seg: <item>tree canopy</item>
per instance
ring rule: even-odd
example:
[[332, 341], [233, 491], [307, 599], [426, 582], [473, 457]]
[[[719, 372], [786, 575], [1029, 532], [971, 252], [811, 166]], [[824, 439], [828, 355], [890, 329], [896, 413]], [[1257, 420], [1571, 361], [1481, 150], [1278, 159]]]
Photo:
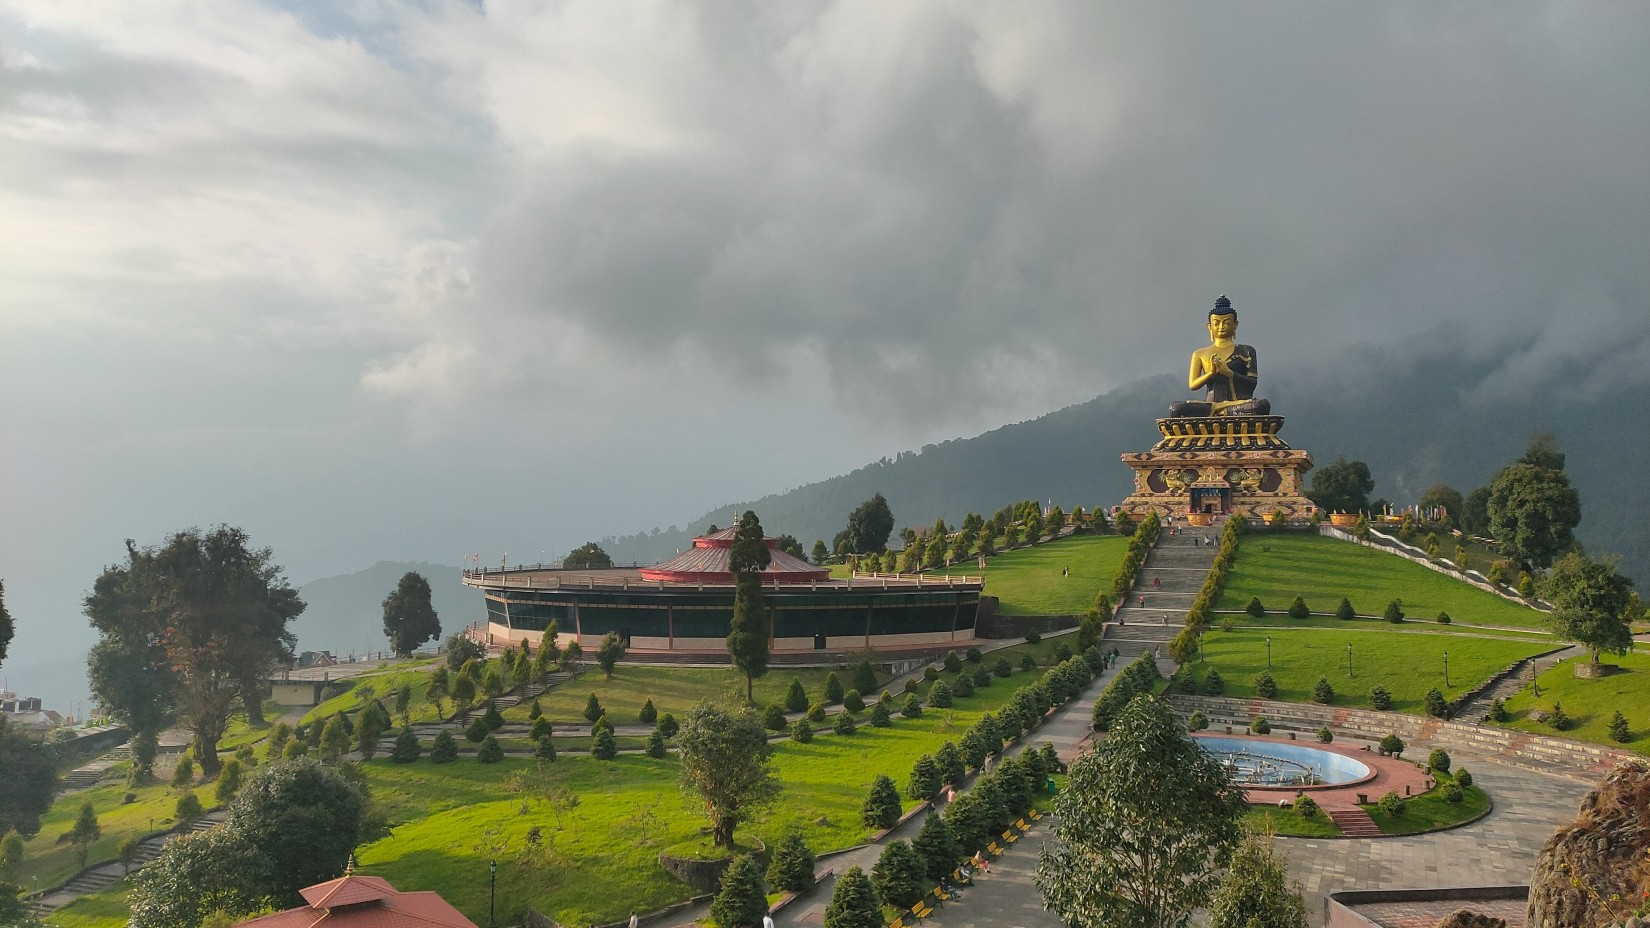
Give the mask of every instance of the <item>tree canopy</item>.
[[588, 542], [583, 545], [574, 549], [563, 558], [562, 566], [567, 569], [604, 569], [613, 567], [613, 562], [610, 556], [595, 542]]
[[1435, 484], [1427, 489], [1420, 498], [1419, 504], [1423, 511], [1441, 508], [1445, 513], [1449, 522], [1458, 527], [1462, 525], [1465, 506], [1465, 499], [1459, 491], [1445, 484]]
[[1541, 588], [1554, 609], [1548, 616], [1548, 623], [1557, 637], [1582, 644], [1597, 664], [1602, 652], [1625, 654], [1633, 647], [1633, 637], [1625, 616], [1632, 604], [1632, 580], [1620, 574], [1611, 562], [1592, 559], [1573, 551], [1558, 559]]
[[768, 611], [762, 591], [761, 574], [771, 563], [771, 552], [766, 545], [761, 524], [753, 511], [746, 511], [740, 519], [729, 556], [729, 566], [735, 581], [735, 595], [727, 649], [734, 667], [747, 678], [747, 703], [752, 699], [754, 679], [766, 674], [769, 654], [770, 632]]
[[[1492, 481], [1487, 506], [1488, 529], [1504, 553], [1526, 570], [1545, 568], [1574, 546], [1573, 530], [1581, 521], [1579, 495], [1563, 471], [1521, 459], [1498, 473]], [[1562, 464], [1564, 457], [1549, 447], [1538, 448], [1539, 440], [1524, 457], [1539, 461]]]
[[894, 525], [894, 517], [885, 497], [879, 491], [850, 513], [845, 529], [836, 536], [835, 554], [862, 554], [885, 549]]
[[4, 603], [4, 581], [0, 579], [0, 664], [3, 664], [7, 656], [9, 645], [14, 636], [14, 625], [13, 620]]
[[0, 782], [5, 786], [0, 791], [0, 837], [13, 830], [25, 836], [33, 836], [40, 831], [42, 816], [50, 806], [57, 783], [57, 761], [54, 749], [16, 727], [8, 725], [5, 715], [0, 715]]
[[1288, 880], [1287, 857], [1276, 851], [1270, 835], [1250, 833], [1244, 837], [1235, 850], [1226, 876], [1215, 893], [1210, 908], [1209, 928], [1308, 928], [1305, 905], [1299, 887]]
[[1219, 763], [1196, 745], [1168, 704], [1143, 694], [1130, 702], [1109, 725], [1106, 739], [1072, 763], [1068, 785], [1056, 800], [1058, 848], [1044, 848], [1032, 878], [1048, 905], [1074, 928], [1180, 928], [1193, 911], [1208, 904], [1223, 866], [1237, 841], [1246, 806], [1242, 794]]
[[[155, 713], [170, 707], [194, 737], [193, 756], [208, 777], [218, 770], [217, 746], [238, 695], [250, 722], [261, 723], [261, 689], [277, 662], [292, 659], [295, 638], [286, 625], [306, 608], [266, 548], [251, 548], [245, 531], [223, 524], [206, 533], [193, 528], [171, 535], [163, 546], [140, 549], [128, 540], [126, 564], [106, 568], [85, 603], [85, 612], [102, 637], [90, 660], [91, 681], [98, 696], [115, 713], [134, 720], [134, 727], [156, 724]], [[158, 705], [145, 708], [130, 702], [143, 696], [158, 697]]]
[[1368, 494], [1374, 489], [1374, 482], [1368, 467], [1363, 461], [1348, 460], [1342, 455], [1332, 463], [1314, 471], [1307, 497], [1321, 509], [1331, 512], [1365, 512], [1369, 510]]
[[749, 709], [733, 712], [703, 701], [688, 712], [676, 737], [683, 789], [699, 797], [712, 827], [714, 845], [732, 849], [735, 827], [774, 798], [779, 788], [769, 769], [770, 746], [759, 718]]
[[431, 589], [427, 579], [417, 572], [406, 572], [399, 581], [396, 588], [383, 602], [383, 627], [392, 649], [399, 657], [409, 657], [422, 643], [440, 638], [441, 629], [438, 616], [431, 602]]

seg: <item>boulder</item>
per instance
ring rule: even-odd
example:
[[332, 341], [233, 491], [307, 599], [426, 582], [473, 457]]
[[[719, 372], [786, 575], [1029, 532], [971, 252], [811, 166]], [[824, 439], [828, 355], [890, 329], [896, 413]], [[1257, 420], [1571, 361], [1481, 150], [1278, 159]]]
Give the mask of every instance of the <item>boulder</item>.
[[1462, 908], [1452, 913], [1439, 923], [1437, 928], [1507, 928], [1507, 922], [1503, 919]]
[[1526, 920], [1527, 928], [1563, 928], [1622, 924], [1634, 913], [1650, 888], [1650, 759], [1636, 758], [1621, 762], [1583, 801], [1576, 821], [1560, 829], [1542, 848], [1531, 877]]

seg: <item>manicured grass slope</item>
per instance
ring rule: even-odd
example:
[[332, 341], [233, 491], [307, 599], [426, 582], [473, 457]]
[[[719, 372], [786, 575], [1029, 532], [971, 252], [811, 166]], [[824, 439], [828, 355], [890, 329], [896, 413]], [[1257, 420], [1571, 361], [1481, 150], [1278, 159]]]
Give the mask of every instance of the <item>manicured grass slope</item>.
[[[499, 845], [499, 911], [511, 914], [529, 902], [565, 925], [623, 919], [632, 906], [642, 912], [689, 897], [692, 890], [665, 874], [656, 861], [660, 851], [691, 854], [706, 851], [701, 810], [678, 789], [676, 760], [626, 756], [609, 763], [569, 754], [546, 768], [543, 781], [527, 788], [537, 798], [558, 787], [580, 797], [578, 805], [562, 814], [560, 831], [547, 802], [508, 791], [512, 780], [535, 781], [539, 767], [525, 758], [488, 766], [465, 759], [445, 766], [423, 761], [403, 768], [377, 759], [365, 768], [375, 796], [389, 808], [392, 821], [401, 822], [390, 837], [361, 849], [363, 868], [398, 884], [436, 889], [476, 921], [485, 917], [487, 900], [486, 861]], [[773, 763], [784, 791], [762, 821], [741, 827], [742, 841], [757, 835], [771, 842], [790, 827], [800, 828], [812, 847], [820, 851], [861, 842], [868, 833], [859, 823], [860, 806], [874, 776], [886, 773], [903, 787], [911, 765], [920, 754], [936, 750], [946, 739], [956, 739], [985, 712], [997, 708], [1033, 676], [1019, 672], [963, 700], [950, 712], [931, 711], [912, 721], [897, 716], [893, 728], [877, 729], [864, 724], [853, 737], [822, 733], [812, 744], [777, 743]], [[523, 857], [527, 831], [536, 826], [543, 830], [546, 849]]]
[[[180, 792], [159, 783], [134, 789], [125, 786], [126, 764], [107, 774], [107, 782], [91, 789], [57, 797], [43, 818], [40, 832], [26, 842], [23, 864], [15, 881], [32, 887], [37, 877], [40, 887], [54, 886], [66, 880], [81, 868], [72, 843], [57, 843], [72, 827], [84, 802], [92, 802], [103, 836], [89, 847], [88, 862], [113, 859], [120, 841], [129, 834], [148, 834], [152, 822], [157, 830], [170, 825]], [[205, 808], [215, 805], [211, 784], [196, 787], [196, 794]], [[121, 802], [127, 792], [134, 792], [138, 798], [132, 803]]]
[[[1626, 672], [1596, 679], [1582, 679], [1574, 676], [1572, 660], [1561, 663], [1541, 675], [1538, 680], [1542, 693], [1538, 698], [1528, 686], [1506, 702], [1513, 717], [1510, 727], [1536, 733], [1575, 738], [1650, 754], [1650, 654], [1631, 653], [1622, 657], [1609, 656], [1603, 660], [1626, 668]], [[1555, 702], [1561, 703], [1565, 713], [1576, 726], [1560, 734], [1545, 724], [1532, 721], [1529, 716], [1533, 709], [1551, 710]], [[1624, 744], [1609, 738], [1608, 726], [1614, 712], [1619, 710], [1627, 717], [1633, 739]]]
[[1542, 613], [1390, 554], [1324, 536], [1259, 532], [1243, 536], [1235, 565], [1217, 609], [1243, 609], [1253, 597], [1259, 597], [1268, 610], [1285, 611], [1296, 595], [1302, 595], [1312, 611], [1333, 612], [1343, 596], [1348, 598], [1360, 614], [1380, 616], [1389, 600], [1401, 599], [1404, 611], [1411, 620], [1433, 621], [1440, 611], [1448, 612], [1454, 622], [1520, 628], [1541, 628]]
[[[1006, 615], [1057, 615], [1082, 614], [1092, 607], [1097, 593], [1110, 588], [1125, 553], [1129, 539], [1121, 536], [1073, 535], [1031, 547], [1012, 550], [987, 559], [985, 593], [999, 598], [999, 612]], [[954, 566], [948, 574], [977, 576], [982, 573], [974, 562]], [[1061, 575], [1067, 567], [1070, 576]]]
[[[1203, 650], [1207, 665], [1194, 659], [1188, 666], [1200, 683], [1209, 667], [1218, 669], [1225, 682], [1228, 697], [1254, 698], [1254, 678], [1267, 668], [1267, 636], [1271, 635], [1272, 674], [1279, 687], [1278, 700], [1310, 702], [1317, 679], [1324, 675], [1337, 693], [1336, 705], [1367, 707], [1370, 687], [1383, 684], [1392, 694], [1396, 711], [1421, 713], [1426, 692], [1435, 686], [1451, 699], [1516, 661], [1552, 648], [1553, 643], [1434, 635], [1404, 631], [1405, 626], [1387, 626], [1367, 630], [1303, 628], [1299, 629], [1212, 631], [1204, 636]], [[1443, 652], [1449, 652], [1450, 686], [1443, 679]], [[1347, 673], [1347, 645], [1353, 647], [1352, 678]]]
[[1476, 785], [1465, 788], [1463, 802], [1450, 804], [1442, 796], [1442, 786], [1453, 779], [1448, 775], [1438, 775], [1438, 786], [1420, 795], [1409, 798], [1403, 815], [1395, 818], [1387, 815], [1375, 803], [1363, 806], [1383, 833], [1390, 835], [1414, 834], [1446, 828], [1476, 819], [1490, 809], [1490, 800], [1487, 794]]
[[48, 924], [55, 928], [123, 928], [128, 924], [129, 910], [127, 899], [129, 888], [122, 882], [118, 882], [104, 890], [78, 899], [49, 915]]
[[[587, 667], [574, 679], [551, 688], [538, 698], [542, 713], [555, 721], [585, 723], [583, 713], [589, 697], [593, 692], [615, 725], [636, 724], [639, 711], [649, 698], [659, 714], [672, 713], [680, 720], [688, 709], [705, 698], [718, 703], [744, 699], [746, 678], [729, 667], [667, 667], [620, 664], [610, 680], [596, 667]], [[812, 702], [823, 702], [828, 669], [774, 666], [754, 683], [754, 700], [759, 707], [775, 701], [782, 702], [793, 680], [801, 681]], [[530, 704], [521, 704], [503, 712], [507, 720], [526, 721]], [[852, 688], [851, 669], [836, 670], [845, 691]], [[888, 674], [878, 673], [879, 684], [887, 682]], [[880, 695], [880, 691], [863, 695], [868, 701]]]
[[1289, 837], [1333, 837], [1341, 834], [1341, 829], [1323, 814], [1311, 819], [1303, 818], [1291, 808], [1281, 808], [1274, 806], [1251, 805], [1245, 813], [1244, 825], [1256, 833], [1267, 833]]

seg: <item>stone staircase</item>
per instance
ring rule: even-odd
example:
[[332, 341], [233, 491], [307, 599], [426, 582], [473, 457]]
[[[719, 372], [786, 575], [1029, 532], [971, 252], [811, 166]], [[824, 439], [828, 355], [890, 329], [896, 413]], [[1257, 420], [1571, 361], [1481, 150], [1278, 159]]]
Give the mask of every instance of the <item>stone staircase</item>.
[[1343, 834], [1348, 837], [1381, 837], [1382, 833], [1371, 817], [1362, 808], [1354, 806], [1342, 808], [1328, 808], [1324, 810], [1329, 819], [1340, 828]]
[[[77, 898], [103, 890], [123, 879], [126, 871], [118, 861], [109, 861], [85, 870], [63, 885], [43, 893], [31, 901], [33, 912], [38, 916], [48, 915]], [[166, 845], [184, 833], [198, 833], [212, 829], [223, 821], [224, 813], [218, 810], [193, 823], [181, 832], [171, 832], [150, 837], [139, 844], [137, 856], [131, 867], [134, 872], [158, 858]]]
[[1168, 655], [1168, 645], [1182, 629], [1186, 613], [1202, 586], [1218, 551], [1215, 547], [1197, 545], [1197, 535], [1169, 536], [1166, 529], [1137, 573], [1134, 586], [1106, 628], [1102, 649], [1114, 648], [1119, 651], [1119, 664], [1126, 664], [1142, 652], [1156, 652], [1161, 673], [1171, 675], [1176, 666]]
[[1517, 662], [1512, 671], [1504, 676], [1491, 687], [1460, 704], [1451, 715], [1455, 718], [1474, 722], [1486, 719], [1492, 702], [1496, 699], [1506, 700], [1530, 685], [1536, 677], [1555, 666], [1559, 661], [1586, 653], [1580, 647], [1572, 646], [1561, 651]]

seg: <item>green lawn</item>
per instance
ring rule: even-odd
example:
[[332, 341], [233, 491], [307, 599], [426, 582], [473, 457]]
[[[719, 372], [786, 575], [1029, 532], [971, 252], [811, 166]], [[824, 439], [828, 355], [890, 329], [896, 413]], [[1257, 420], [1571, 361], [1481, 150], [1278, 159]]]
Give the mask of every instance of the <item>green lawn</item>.
[[[57, 842], [73, 825], [83, 803], [92, 802], [103, 836], [89, 847], [88, 862], [114, 859], [119, 842], [128, 834], [148, 834], [152, 828], [162, 830], [171, 824], [179, 792], [161, 783], [131, 789], [125, 785], [126, 766], [124, 762], [106, 775], [106, 782], [91, 789], [57, 797], [42, 819], [41, 831], [26, 842], [23, 864], [15, 881], [23, 885], [47, 887], [61, 884], [81, 868], [72, 844]], [[196, 785], [196, 793], [204, 807], [214, 806], [213, 785]], [[137, 795], [133, 803], [124, 803], [122, 799], [128, 791]]]
[[[538, 698], [542, 713], [557, 722], [585, 723], [583, 713], [590, 695], [594, 693], [614, 725], [636, 724], [641, 707], [650, 698], [658, 714], [672, 713], [679, 719], [700, 700], [724, 701], [744, 698], [746, 678], [729, 667], [642, 666], [620, 663], [610, 680], [596, 667], [585, 668], [577, 677], [551, 688]], [[755, 681], [754, 698], [759, 707], [774, 701], [782, 702], [793, 680], [800, 680], [812, 701], [821, 702], [829, 669], [775, 666]], [[522, 704], [504, 711], [507, 720], [526, 722], [530, 704]], [[845, 690], [852, 688], [852, 670], [839, 668], [836, 672]], [[890, 679], [886, 673], [877, 673], [879, 686]], [[869, 701], [880, 695], [880, 690], [863, 696]]]
[[1251, 805], [1245, 816], [1244, 825], [1252, 831], [1290, 837], [1337, 837], [1343, 832], [1325, 815], [1321, 814], [1311, 819], [1303, 818], [1291, 808], [1280, 808], [1274, 805]]
[[1404, 611], [1412, 621], [1433, 621], [1441, 610], [1449, 613], [1455, 623], [1526, 628], [1542, 628], [1543, 613], [1487, 592], [1388, 553], [1319, 535], [1257, 533], [1243, 536], [1237, 558], [1217, 609], [1242, 609], [1257, 595], [1269, 610], [1285, 610], [1296, 595], [1302, 595], [1313, 611], [1333, 612], [1344, 595], [1360, 614], [1381, 615], [1389, 600], [1401, 599]]
[[[436, 660], [426, 658], [393, 665], [385, 670], [355, 677], [355, 685], [345, 692], [324, 701], [306, 712], [301, 721], [306, 725], [318, 719], [324, 719], [341, 712], [355, 712], [364, 705], [366, 693], [370, 691], [373, 698], [382, 700], [393, 715], [395, 695], [402, 686], [412, 687], [410, 714], [412, 721], [438, 721], [437, 714], [434, 706], [426, 701], [429, 675], [436, 667]], [[444, 702], [444, 708], [451, 709], [451, 700]]]
[[1452, 780], [1448, 775], [1438, 775], [1438, 786], [1418, 796], [1409, 797], [1404, 814], [1397, 818], [1386, 816], [1375, 803], [1362, 806], [1385, 835], [1415, 834], [1447, 828], [1476, 819], [1490, 809], [1490, 799], [1482, 789], [1475, 785], [1464, 789], [1464, 800], [1459, 803], [1448, 803], [1442, 796], [1442, 785]]
[[[399, 825], [390, 837], [361, 849], [362, 869], [401, 885], [436, 889], [473, 919], [485, 917], [487, 901], [486, 860], [498, 856], [499, 912], [512, 914], [529, 902], [564, 925], [621, 920], [630, 910], [647, 911], [690, 897], [692, 890], [667, 875], [656, 863], [659, 852], [698, 854], [706, 849], [701, 811], [678, 790], [676, 760], [627, 755], [608, 763], [569, 753], [543, 770], [527, 759], [510, 759], [493, 766], [466, 760], [439, 766], [426, 761], [402, 767], [377, 760], [365, 766], [375, 796]], [[773, 765], [784, 792], [760, 821], [741, 827], [742, 841], [759, 836], [771, 842], [789, 828], [800, 828], [816, 852], [856, 844], [868, 835], [859, 822], [859, 809], [872, 778], [884, 772], [902, 786], [915, 758], [962, 734], [982, 713], [999, 707], [1032, 675], [1018, 672], [943, 712], [930, 711], [912, 721], [897, 716], [893, 728], [862, 727], [853, 737], [821, 733], [812, 744], [776, 743]], [[548, 801], [513, 796], [505, 785], [517, 777], [532, 784], [533, 795], [542, 797], [548, 787], [577, 795], [580, 803], [557, 819]], [[542, 848], [527, 852], [527, 833], [533, 826], [542, 829]]]
[[[1195, 659], [1187, 665], [1200, 684], [1208, 667], [1219, 669], [1229, 697], [1255, 698], [1254, 679], [1267, 668], [1267, 637], [1271, 639], [1271, 672], [1279, 687], [1278, 700], [1310, 702], [1317, 678], [1326, 677], [1336, 692], [1336, 705], [1367, 707], [1370, 687], [1383, 684], [1392, 694], [1395, 710], [1420, 714], [1425, 693], [1435, 685], [1451, 700], [1514, 662], [1553, 647], [1552, 643], [1434, 635], [1404, 631], [1407, 626], [1384, 626], [1389, 630], [1298, 629], [1213, 631], [1203, 636], [1203, 655], [1208, 664]], [[1450, 685], [1444, 685], [1443, 653], [1449, 654]], [[1348, 677], [1347, 650], [1352, 647], [1352, 678]]]
[[50, 915], [47, 922], [53, 928], [124, 928], [128, 921], [129, 911], [127, 902], [128, 888], [123, 882], [118, 882], [104, 890], [78, 899]]
[[[1097, 593], [1109, 589], [1121, 564], [1129, 539], [1121, 536], [1072, 535], [1027, 548], [1016, 549], [987, 559], [985, 593], [999, 598], [999, 613], [1006, 615], [1059, 615], [1082, 614], [1092, 607]], [[977, 576], [982, 572], [971, 562], [955, 566], [944, 574]], [[1069, 577], [1061, 574], [1068, 567]]]
[[1229, 622], [1238, 627], [1281, 628], [1331, 628], [1372, 631], [1391, 629], [1428, 634], [1479, 637], [1489, 636], [1531, 641], [1553, 641], [1546, 631], [1521, 630], [1438, 623], [1432, 619], [1417, 619], [1412, 616], [1396, 626], [1380, 618], [1360, 617], [1349, 620], [1342, 620], [1326, 615], [1312, 615], [1302, 619], [1293, 618], [1284, 613], [1269, 613], [1258, 618], [1242, 613], [1222, 613], [1217, 615], [1215, 625], [1217, 629]]
[[[1608, 656], [1603, 661], [1626, 668], [1626, 672], [1596, 679], [1582, 679], [1574, 677], [1572, 661], [1564, 661], [1538, 677], [1542, 694], [1538, 699], [1528, 686], [1506, 702], [1513, 717], [1509, 727], [1542, 734], [1560, 735], [1650, 754], [1650, 654], [1631, 653], [1622, 657]], [[1551, 710], [1555, 701], [1561, 703], [1566, 715], [1574, 721], [1575, 727], [1561, 733], [1528, 718], [1533, 709]], [[1633, 739], [1624, 744], [1609, 738], [1608, 726], [1614, 712], [1619, 709], [1627, 717]]]

